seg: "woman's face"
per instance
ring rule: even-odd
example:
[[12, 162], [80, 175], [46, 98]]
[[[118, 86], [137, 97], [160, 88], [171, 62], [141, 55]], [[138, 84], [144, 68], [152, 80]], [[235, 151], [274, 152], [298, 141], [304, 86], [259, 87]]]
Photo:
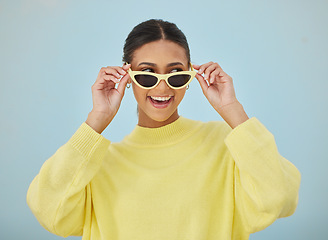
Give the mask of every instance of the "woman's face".
[[[169, 87], [164, 80], [161, 80], [159, 84], [154, 88], [149, 90], [140, 88], [132, 81], [133, 91], [138, 104], [139, 118], [138, 126], [154, 128], [163, 126], [173, 122], [179, 117], [177, 109], [185, 94], [186, 88], [176, 90]], [[136, 50], [135, 50], [131, 64], [131, 69], [134, 71], [147, 71], [162, 74], [179, 71], [188, 71], [189, 65], [185, 50], [184, 48], [173, 42], [166, 40], [159, 40], [144, 45]]]

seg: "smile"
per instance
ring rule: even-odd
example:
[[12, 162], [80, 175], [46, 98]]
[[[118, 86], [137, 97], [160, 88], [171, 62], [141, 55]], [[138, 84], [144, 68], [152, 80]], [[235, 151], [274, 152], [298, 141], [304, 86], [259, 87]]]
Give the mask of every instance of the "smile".
[[172, 101], [174, 97], [172, 96], [163, 97], [155, 96], [157, 97], [153, 96], [148, 96], [148, 98], [153, 106], [156, 108], [166, 108]]

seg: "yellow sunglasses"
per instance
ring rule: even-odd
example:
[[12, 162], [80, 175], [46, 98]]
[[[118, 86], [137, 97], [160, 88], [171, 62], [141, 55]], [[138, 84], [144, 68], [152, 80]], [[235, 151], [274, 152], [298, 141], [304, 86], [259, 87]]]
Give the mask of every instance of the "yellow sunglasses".
[[144, 89], [151, 89], [156, 87], [160, 82], [160, 80], [165, 80], [165, 81], [170, 88], [175, 89], [180, 89], [186, 87], [192, 80], [195, 77], [196, 73], [193, 68], [191, 63], [190, 62], [191, 70], [192, 71], [182, 71], [166, 74], [159, 74], [150, 72], [140, 71], [132, 71], [131, 68], [127, 70], [132, 80], [140, 87]]

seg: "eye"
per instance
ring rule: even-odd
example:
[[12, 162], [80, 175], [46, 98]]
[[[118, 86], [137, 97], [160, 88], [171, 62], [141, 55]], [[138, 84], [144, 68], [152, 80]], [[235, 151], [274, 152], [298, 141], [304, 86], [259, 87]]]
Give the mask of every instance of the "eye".
[[144, 68], [142, 69], [141, 70], [141, 71], [150, 72], [154, 72], [154, 70], [150, 68]]
[[179, 68], [175, 68], [171, 70], [170, 73], [179, 72], [179, 71], [183, 71], [183, 69]]

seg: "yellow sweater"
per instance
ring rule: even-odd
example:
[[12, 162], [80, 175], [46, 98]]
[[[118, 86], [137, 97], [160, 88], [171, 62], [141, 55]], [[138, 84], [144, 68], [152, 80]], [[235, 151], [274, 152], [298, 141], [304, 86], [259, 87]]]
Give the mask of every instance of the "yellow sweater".
[[83, 123], [70, 140], [45, 162], [40, 171], [30, 185], [27, 196], [28, 204], [41, 225], [53, 233], [65, 237], [71, 235], [83, 235], [83, 240], [205, 240], [248, 239], [250, 233], [264, 229], [278, 218], [291, 215], [297, 207], [300, 174], [294, 165], [281, 156], [277, 149], [273, 135], [255, 118], [251, 118], [233, 130], [223, 121], [205, 123], [181, 117], [174, 122], [161, 128], [144, 128], [138, 126], [119, 143], [112, 143]]

